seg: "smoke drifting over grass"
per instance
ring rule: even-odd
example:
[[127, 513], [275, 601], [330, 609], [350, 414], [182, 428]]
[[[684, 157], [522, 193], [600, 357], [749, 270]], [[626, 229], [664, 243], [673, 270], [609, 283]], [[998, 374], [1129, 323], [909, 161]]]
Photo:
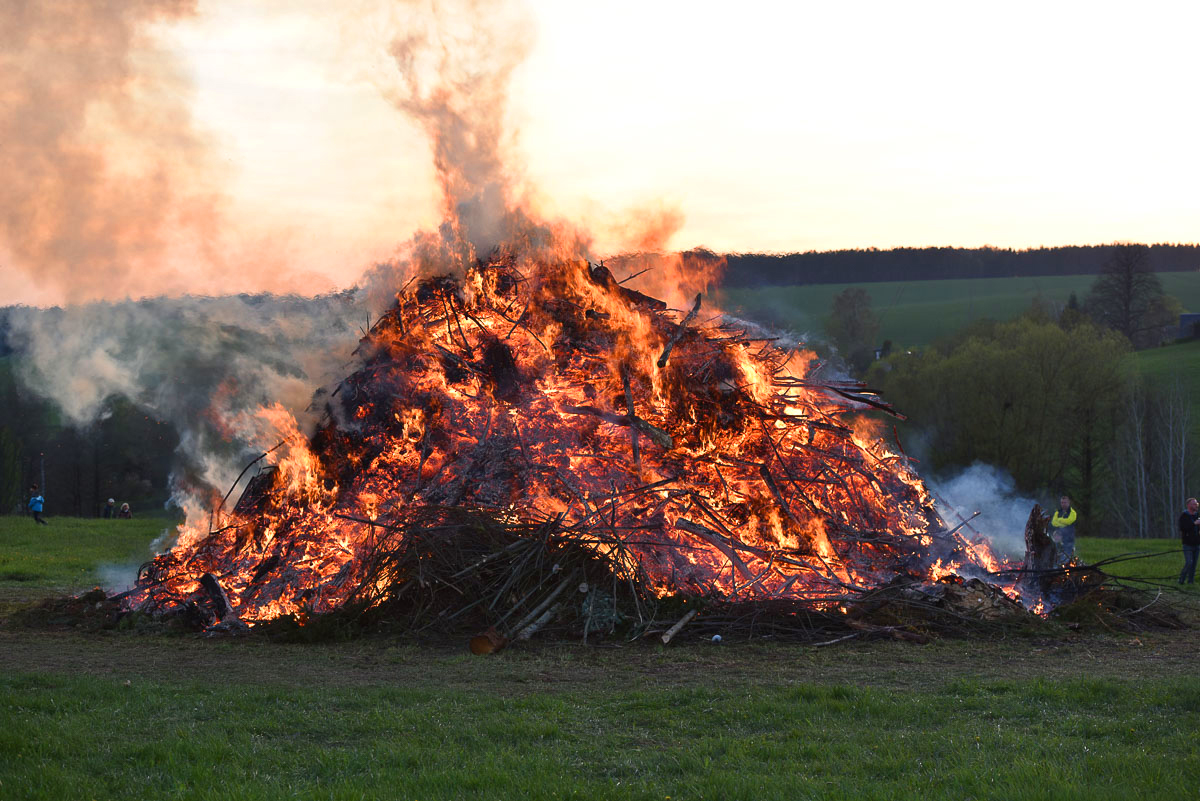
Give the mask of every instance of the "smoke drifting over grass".
[[[140, 564], [126, 564], [102, 563], [95, 568], [98, 578], [98, 585], [109, 593], [118, 593], [126, 591], [136, 586]], [[150, 555], [157, 553], [152, 551]]]

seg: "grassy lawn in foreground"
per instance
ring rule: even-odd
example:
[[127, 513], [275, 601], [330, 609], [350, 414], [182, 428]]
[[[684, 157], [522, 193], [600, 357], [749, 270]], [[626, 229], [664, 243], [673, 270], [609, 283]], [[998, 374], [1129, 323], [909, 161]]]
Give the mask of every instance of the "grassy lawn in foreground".
[[[128, 634], [67, 635], [7, 630], [0, 626], [0, 799], [524, 798], [708, 799], [1105, 799], [1190, 797], [1200, 779], [1200, 684], [1185, 655], [1164, 671], [1164, 638], [1091, 636], [1071, 645], [1044, 637], [999, 643], [945, 642], [922, 647], [882, 640], [822, 648], [773, 644], [711, 647], [530, 647], [483, 658], [408, 644], [287, 644]], [[75, 552], [86, 548], [100, 561], [118, 561], [148, 545], [164, 524], [121, 531], [108, 521], [61, 519], [57, 540], [8, 520], [0, 528], [0, 558], [24, 535], [26, 560], [44, 560], [52, 584], [85, 586]], [[1161, 553], [1153, 559], [1124, 563], [1122, 573], [1154, 579], [1178, 567], [1177, 545], [1169, 540], [1104, 540], [1080, 539], [1080, 552], [1089, 562], [1137, 550]], [[1107, 653], [1124, 660], [1147, 654], [1132, 667], [1099, 668]], [[65, 648], [87, 652], [79, 658], [57, 656]], [[1055, 673], [1040, 674], [1037, 667], [1057, 660]], [[30, 652], [46, 666], [31, 670]]]
[[1200, 758], [1193, 738], [1200, 722], [1200, 688], [1191, 680], [1027, 682], [951, 681], [937, 691], [903, 693], [845, 686], [676, 687], [602, 694], [581, 689], [508, 697], [502, 690], [440, 691], [435, 679], [416, 687], [227, 686], [218, 681], [185, 683], [23, 675], [0, 678], [0, 706], [6, 719], [0, 729], [0, 797], [30, 799], [151, 797], [164, 799], [391, 798], [496, 798], [763, 799], [846, 798], [879, 799], [1068, 799], [1185, 798], [1200, 780]]
[[[775, 286], [756, 288], [729, 288], [718, 293], [717, 303], [727, 310], [744, 317], [786, 327], [819, 338], [824, 338], [823, 327], [835, 295], [851, 286], [861, 287], [870, 294], [873, 309], [881, 322], [879, 341], [891, 339], [898, 348], [926, 345], [981, 318], [1004, 320], [1015, 318], [1026, 311], [1035, 297], [1059, 305], [1065, 304], [1073, 291], [1081, 302], [1096, 277], [1088, 275], [864, 283], [860, 284]], [[1186, 310], [1200, 310], [1200, 272], [1158, 274], [1165, 292], [1178, 298]]]

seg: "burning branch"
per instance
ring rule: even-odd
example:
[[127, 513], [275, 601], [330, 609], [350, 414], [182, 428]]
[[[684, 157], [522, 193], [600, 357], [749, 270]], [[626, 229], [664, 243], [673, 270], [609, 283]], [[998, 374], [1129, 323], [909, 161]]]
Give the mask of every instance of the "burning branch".
[[653, 441], [665, 450], [670, 450], [673, 446], [673, 439], [669, 433], [649, 423], [643, 419], [633, 414], [619, 415], [589, 406], [563, 406], [562, 411], [571, 414], [593, 416], [615, 425], [628, 426], [648, 436]]
[[[631, 385], [628, 366], [622, 363], [621, 372], [627, 413], [630, 418], [635, 417], [635, 409], [631, 389]], [[635, 427], [631, 432], [632, 451], [634, 457], [635, 467], [639, 474], [641, 473], [641, 462], [637, 429]]]
[[695, 298], [693, 306], [691, 310], [678, 326], [667, 343], [662, 353], [656, 363], [659, 369], [664, 369], [672, 350], [676, 344], [685, 333], [689, 324], [697, 315], [701, 305], [702, 296], [699, 292]]

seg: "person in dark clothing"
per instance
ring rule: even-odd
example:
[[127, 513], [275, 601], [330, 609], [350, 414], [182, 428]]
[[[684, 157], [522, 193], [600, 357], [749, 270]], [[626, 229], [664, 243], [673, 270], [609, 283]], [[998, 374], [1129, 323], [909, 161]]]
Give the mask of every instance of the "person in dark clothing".
[[28, 503], [28, 507], [36, 521], [40, 524], [46, 525], [48, 523], [41, 516], [44, 506], [44, 497], [39, 493], [37, 484], [31, 486], [30, 491], [30, 499]]
[[111, 519], [115, 517], [116, 513], [115, 499], [109, 498], [105, 506], [102, 511], [102, 517], [105, 519]]
[[1195, 498], [1189, 498], [1186, 503], [1186, 508], [1179, 518], [1179, 527], [1184, 558], [1184, 566], [1179, 579], [1179, 583], [1194, 583], [1194, 577], [1198, 556], [1200, 556], [1200, 502]]

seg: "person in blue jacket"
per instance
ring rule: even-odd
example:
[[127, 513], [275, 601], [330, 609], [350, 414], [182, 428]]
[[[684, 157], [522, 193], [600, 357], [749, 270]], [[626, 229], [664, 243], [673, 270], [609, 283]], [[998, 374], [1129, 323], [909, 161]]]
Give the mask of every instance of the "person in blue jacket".
[[30, 487], [30, 499], [28, 503], [28, 507], [37, 522], [44, 525], [48, 523], [41, 516], [44, 506], [44, 497], [38, 492], [38, 486], [35, 484]]

